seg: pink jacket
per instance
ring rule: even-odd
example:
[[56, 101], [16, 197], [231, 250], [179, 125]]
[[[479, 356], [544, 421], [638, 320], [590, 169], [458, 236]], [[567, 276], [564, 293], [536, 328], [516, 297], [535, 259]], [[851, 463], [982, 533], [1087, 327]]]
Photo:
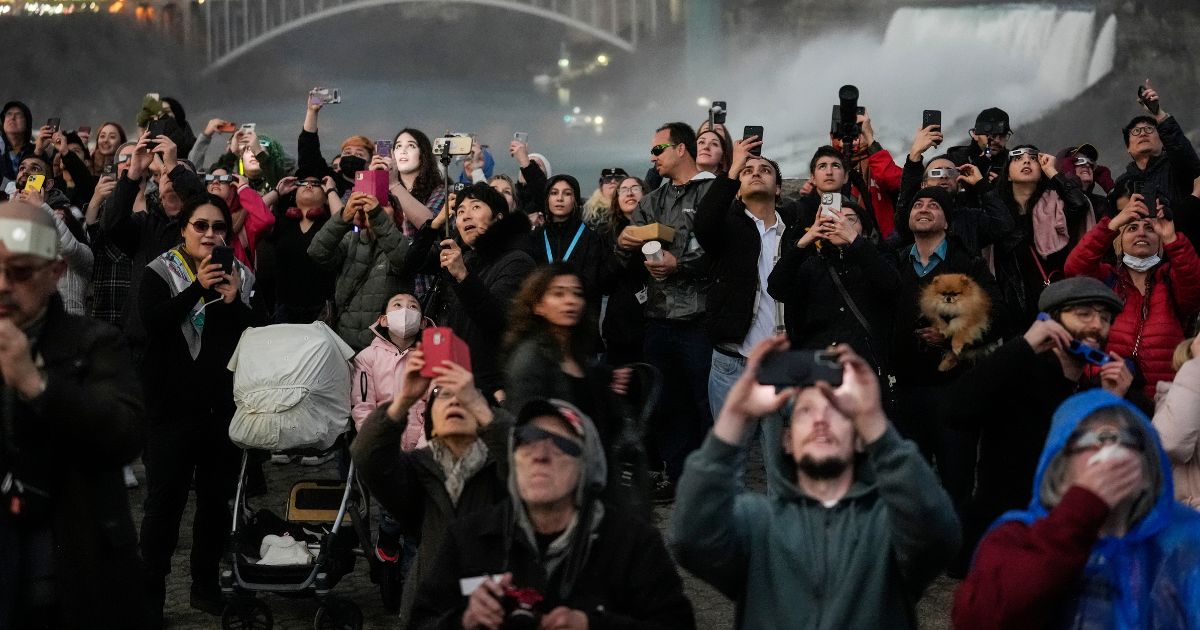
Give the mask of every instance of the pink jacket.
[[[371, 327], [375, 337], [370, 345], [354, 357], [355, 372], [351, 387], [351, 397], [352, 415], [356, 428], [360, 430], [367, 416], [379, 406], [388, 404], [393, 398], [397, 384], [396, 379], [403, 375], [403, 368], [407, 360], [408, 350], [401, 351], [375, 326]], [[424, 414], [428, 394], [409, 409], [407, 426], [401, 440], [401, 450], [408, 451], [424, 446], [426, 442], [424, 431]]]
[[233, 206], [230, 209], [232, 213], [244, 208], [247, 214], [243, 227], [245, 234], [245, 244], [241, 234], [228, 236], [236, 258], [252, 270], [256, 269], [255, 262], [255, 254], [258, 243], [264, 237], [274, 224], [275, 218], [258, 193], [248, 186], [244, 186], [238, 190]]
[[1193, 359], [1186, 362], [1176, 374], [1172, 384], [1161, 380], [1158, 385], [1160, 395], [1165, 392], [1158, 401], [1153, 423], [1160, 436], [1163, 447], [1170, 459], [1173, 473], [1176, 499], [1196, 509], [1200, 509], [1200, 359]]

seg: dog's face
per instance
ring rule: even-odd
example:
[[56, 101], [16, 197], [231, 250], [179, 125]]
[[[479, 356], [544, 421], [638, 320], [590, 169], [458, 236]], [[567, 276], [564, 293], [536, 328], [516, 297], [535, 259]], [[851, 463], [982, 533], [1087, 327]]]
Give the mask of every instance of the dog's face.
[[975, 284], [962, 274], [944, 274], [936, 276], [932, 281], [929, 289], [939, 297], [939, 301], [944, 304], [957, 304], [969, 294], [973, 293], [977, 288]]

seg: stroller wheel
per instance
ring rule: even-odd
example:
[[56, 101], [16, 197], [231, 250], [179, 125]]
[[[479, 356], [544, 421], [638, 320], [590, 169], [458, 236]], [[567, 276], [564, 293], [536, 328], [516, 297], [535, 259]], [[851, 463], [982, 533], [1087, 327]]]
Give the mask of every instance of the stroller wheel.
[[404, 582], [404, 575], [399, 562], [384, 562], [380, 568], [378, 585], [381, 598], [384, 608], [390, 612], [395, 612], [399, 609]]
[[361, 630], [363, 626], [363, 615], [361, 609], [353, 602], [337, 598], [327, 598], [316, 613], [313, 626], [315, 630]]
[[244, 597], [232, 600], [226, 604], [222, 615], [221, 626], [223, 630], [270, 630], [273, 626], [273, 617], [268, 605], [263, 601], [254, 598]]

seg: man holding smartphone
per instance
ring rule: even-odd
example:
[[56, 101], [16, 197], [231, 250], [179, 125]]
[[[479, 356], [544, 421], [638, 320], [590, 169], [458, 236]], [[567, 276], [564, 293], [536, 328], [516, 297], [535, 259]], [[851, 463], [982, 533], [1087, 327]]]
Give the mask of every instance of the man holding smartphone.
[[[1175, 209], [1186, 207], [1193, 188], [1193, 183], [1200, 175], [1200, 158], [1176, 119], [1161, 107], [1159, 95], [1147, 79], [1138, 91], [1138, 99], [1147, 113], [1134, 118], [1122, 129], [1125, 145], [1131, 159], [1123, 177], [1134, 177], [1153, 187]], [[1200, 239], [1200, 225], [1185, 213], [1180, 213], [1181, 222], [1180, 229], [1191, 239]]]

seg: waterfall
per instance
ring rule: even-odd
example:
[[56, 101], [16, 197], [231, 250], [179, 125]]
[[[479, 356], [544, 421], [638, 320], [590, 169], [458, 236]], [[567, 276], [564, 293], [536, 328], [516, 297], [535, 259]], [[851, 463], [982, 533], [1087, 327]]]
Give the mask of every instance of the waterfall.
[[717, 85], [707, 97], [727, 99], [734, 122], [766, 125], [766, 152], [782, 158], [786, 176], [807, 176], [807, 162], [815, 147], [826, 142], [830, 111], [840, 85], [850, 83], [858, 86], [880, 142], [901, 162], [924, 109], [941, 109], [948, 146], [963, 142], [979, 110], [996, 105], [1009, 112], [1014, 129], [1085, 90], [1112, 69], [1115, 50], [1116, 18], [1109, 15], [1101, 26], [1093, 9], [1066, 9], [1048, 4], [992, 4], [973, 7], [933, 8], [901, 8], [893, 12], [880, 38], [879, 31], [833, 26], [799, 45], [736, 52], [728, 85]]

